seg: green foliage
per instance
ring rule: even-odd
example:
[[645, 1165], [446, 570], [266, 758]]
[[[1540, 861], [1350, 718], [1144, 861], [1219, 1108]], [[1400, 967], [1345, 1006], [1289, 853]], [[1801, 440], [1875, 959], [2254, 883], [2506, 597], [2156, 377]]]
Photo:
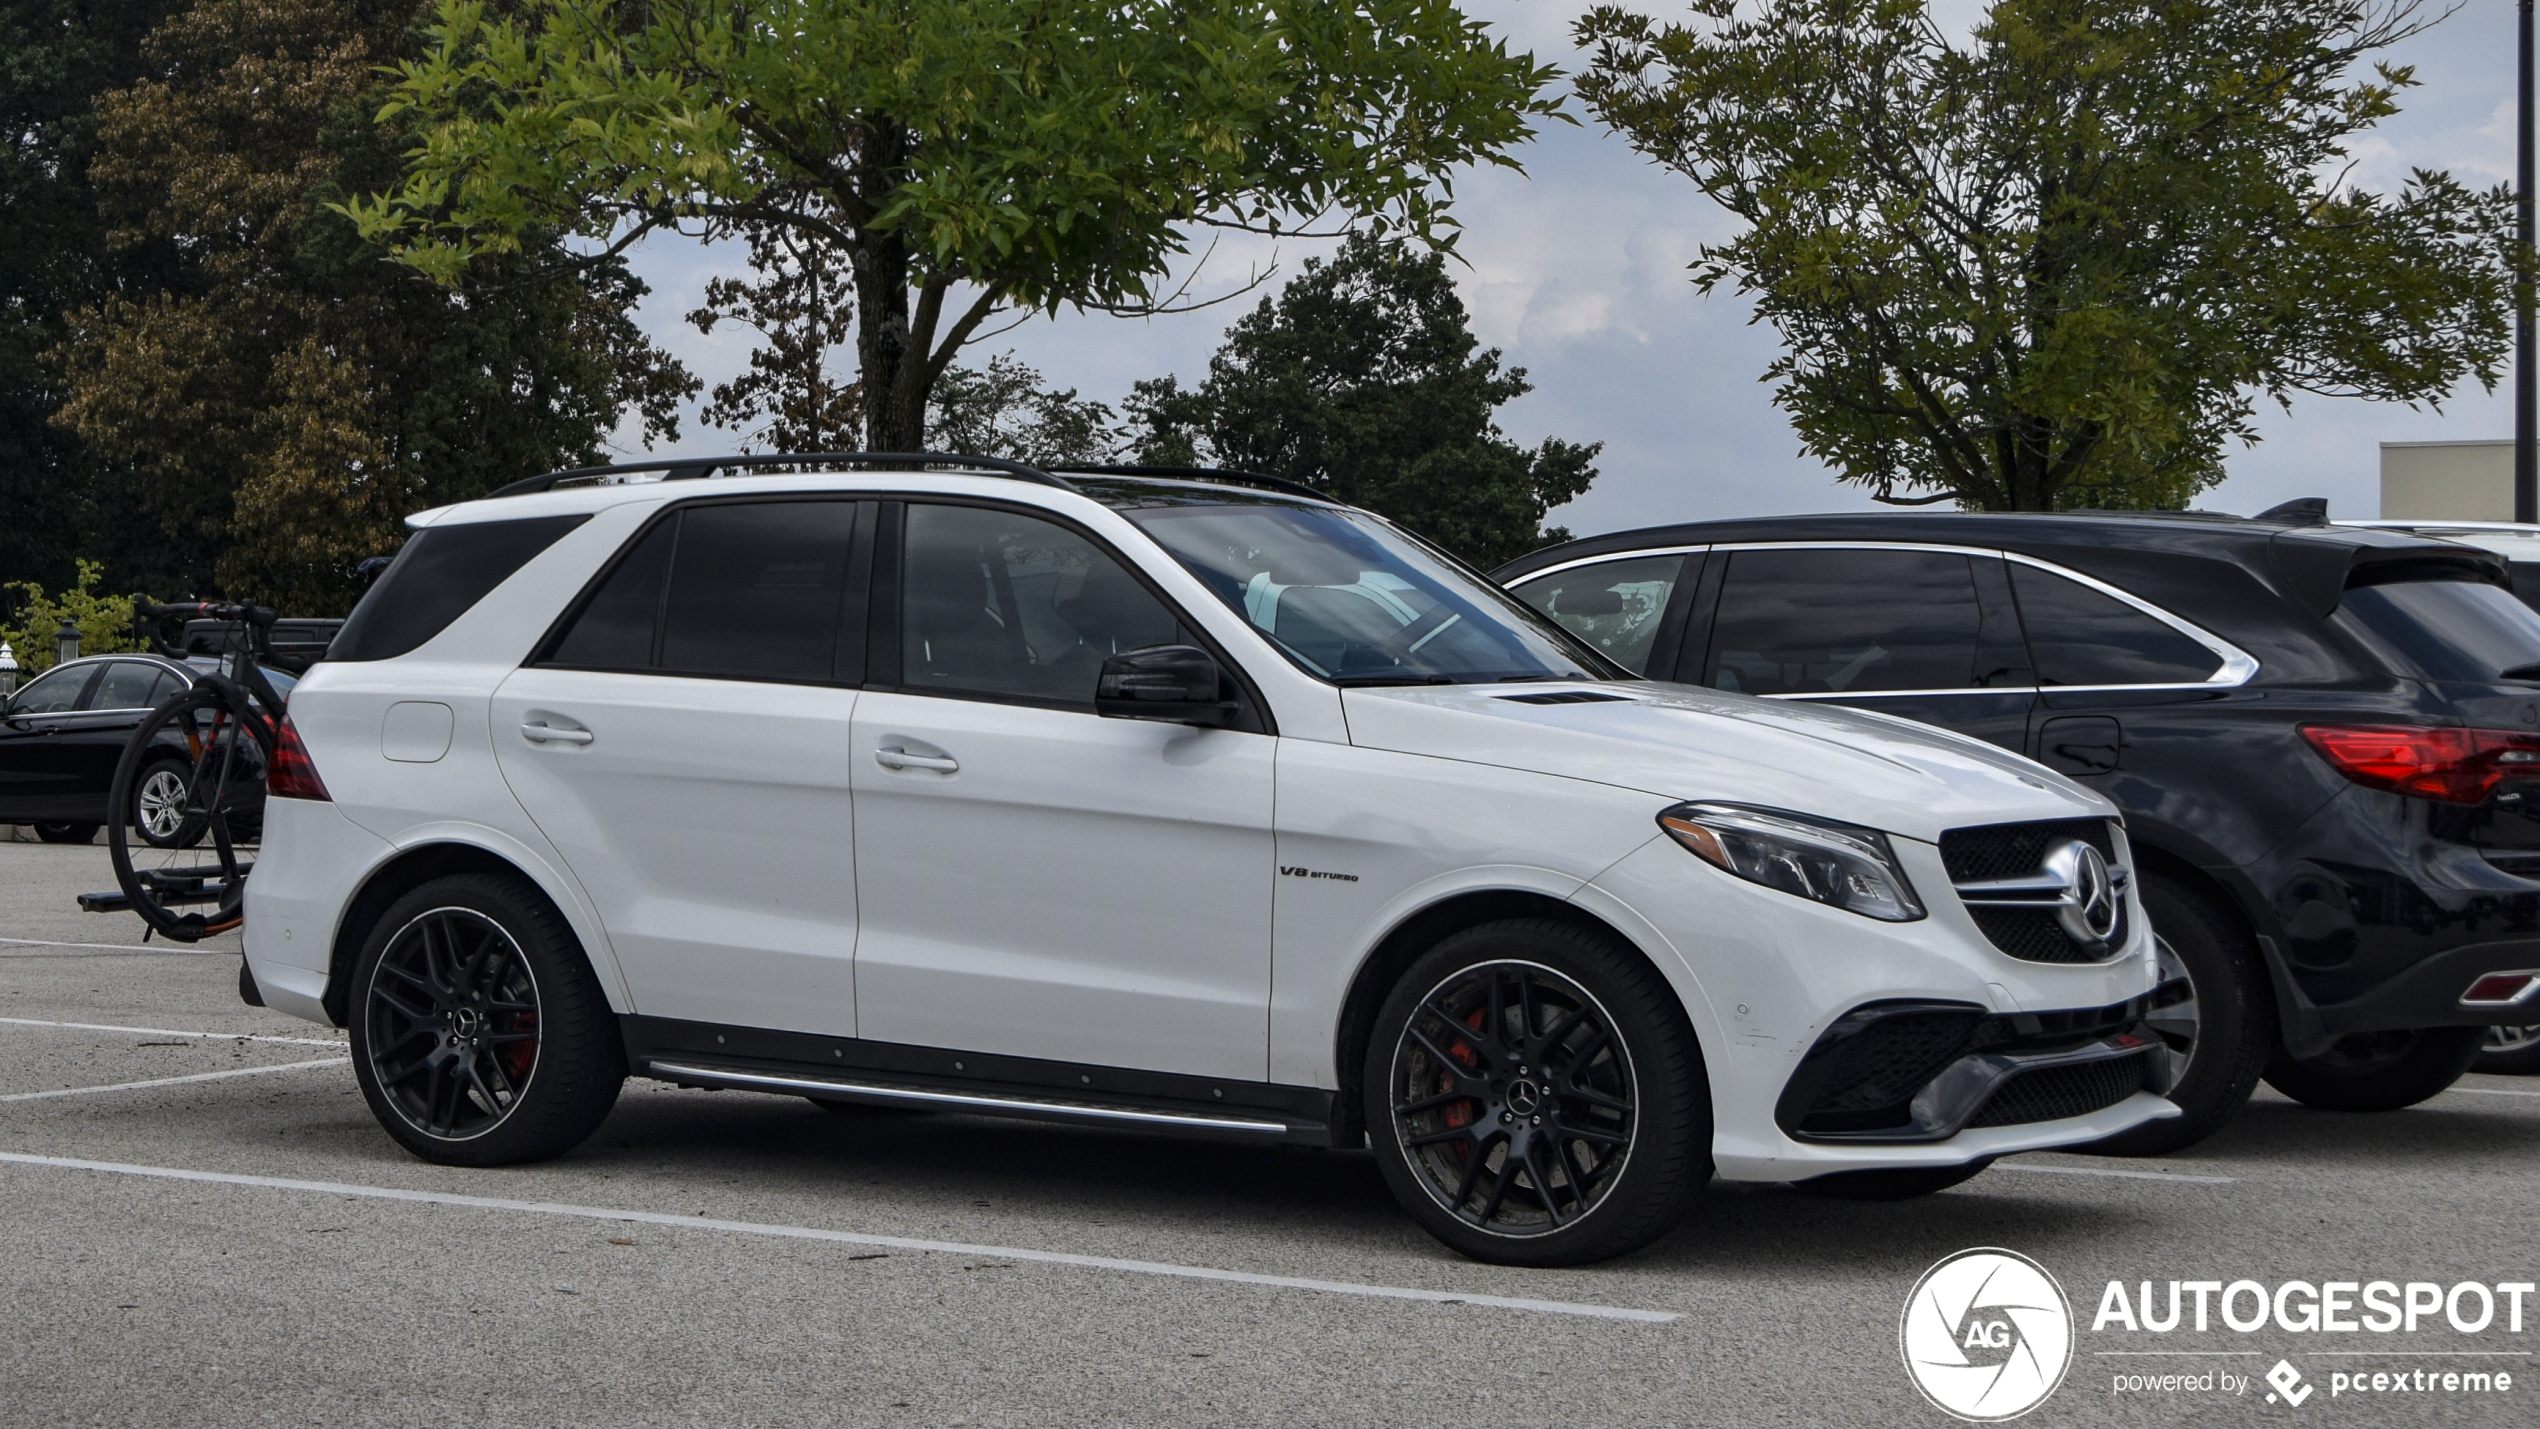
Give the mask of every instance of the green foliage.
[[132, 538], [136, 524], [98, 490], [108, 475], [74, 435], [50, 422], [65, 394], [42, 355], [60, 341], [66, 316], [121, 287], [152, 283], [161, 276], [171, 255], [157, 248], [109, 248], [90, 169], [97, 147], [96, 96], [131, 82], [142, 72], [141, 41], [171, 8], [166, 0], [0, 0], [0, 198], [0, 416], [0, 581], [26, 578], [53, 585], [74, 580], [73, 552], [112, 552], [113, 571], [149, 569], [155, 552]]
[[51, 596], [36, 582], [11, 582], [0, 588], [10, 596], [6, 603], [15, 608], [15, 625], [0, 627], [0, 640], [11, 645], [23, 680], [55, 665], [60, 622], [67, 617], [81, 633], [80, 653], [88, 655], [145, 648], [135, 636], [131, 601], [148, 596], [102, 595], [95, 590], [104, 573], [97, 561], [76, 560], [76, 583]]
[[1498, 350], [1480, 351], [1441, 256], [1359, 234], [1332, 261], [1309, 260], [1301, 275], [1234, 325], [1198, 388], [1185, 391], [1172, 376], [1138, 384], [1128, 410], [1143, 427], [1139, 460], [1166, 465], [1206, 463], [1298, 481], [1392, 518], [1486, 570], [1569, 534], [1541, 528], [1547, 510], [1582, 495], [1597, 475], [1592, 463], [1601, 446], [1550, 439], [1531, 452], [1506, 439], [1492, 420], [1497, 407], [1531, 390], [1523, 369], [1502, 370]]
[[52, 363], [68, 392], [57, 419], [119, 473], [114, 496], [173, 543], [213, 558], [182, 573], [196, 594], [207, 586], [304, 614], [342, 613], [357, 593], [352, 570], [364, 558], [396, 549], [407, 512], [474, 496], [521, 476], [602, 459], [605, 440], [631, 406], [649, 436], [675, 432], [675, 406], [696, 384], [637, 330], [628, 314], [645, 289], [618, 264], [568, 265], [553, 233], [533, 232], [465, 289], [446, 289], [392, 263], [330, 205], [398, 176], [407, 137], [371, 122], [386, 97], [378, 66], [415, 48], [415, 0], [202, 0], [152, 33], [143, 48], [148, 77], [101, 100], [93, 178], [104, 200], [110, 246], [167, 248], [183, 258], [170, 284], [115, 294], [72, 315]]
[[450, 283], [551, 228], [622, 247], [654, 228], [688, 226], [708, 234], [788, 227], [846, 255], [856, 279], [857, 363], [867, 445], [897, 451], [921, 445], [929, 391], [989, 315], [1003, 307], [1153, 310], [1161, 278], [1198, 226], [1227, 225], [1275, 231], [1336, 214], [1445, 241], [1450, 171], [1467, 163], [1500, 163], [1558, 103], [1539, 95], [1553, 72], [1491, 40], [1447, 0], [522, 0], [513, 6], [442, 0], [425, 54], [407, 62], [383, 118], [416, 128], [403, 184], [344, 206], [366, 235], [394, 242], [406, 263]]
[[984, 369], [950, 368], [936, 385], [929, 425], [934, 450], [997, 456], [1039, 465], [1100, 464], [1117, 461], [1124, 436], [1109, 405], [1079, 398], [1075, 389], [1044, 389], [1041, 373], [1008, 353], [991, 357]]
[[1966, 45], [1949, 40], [1918, 0], [1765, 0], [1743, 16], [1735, 0], [1694, 0], [1695, 25], [1665, 25], [1611, 6], [1589, 12], [1576, 31], [1596, 57], [1578, 90], [1599, 118], [1747, 222], [1742, 234], [1704, 248], [1694, 276], [1706, 290], [1730, 281], [1782, 335], [1787, 353], [1767, 373], [1807, 448], [1885, 500], [1956, 500], [1971, 508], [2176, 507], [2221, 478], [2225, 442], [2254, 443], [2253, 400], [2314, 393], [2433, 404], [2470, 376], [2493, 386], [2504, 347], [2511, 275], [2508, 195], [2472, 192], [2444, 173], [2418, 171], [2396, 196], [2360, 192], [2343, 183], [2353, 140], [2393, 112], [2413, 73], [2382, 64], [2356, 79], [2360, 62], [2420, 29], [2417, 0], [1996, 0]]

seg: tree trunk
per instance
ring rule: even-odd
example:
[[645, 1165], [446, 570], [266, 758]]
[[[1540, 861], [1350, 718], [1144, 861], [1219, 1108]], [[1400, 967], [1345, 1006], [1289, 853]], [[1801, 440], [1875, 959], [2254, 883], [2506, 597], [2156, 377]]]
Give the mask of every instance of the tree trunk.
[[922, 366], [925, 354], [911, 352], [909, 314], [909, 256], [904, 239], [897, 232], [867, 232], [860, 234], [861, 242], [852, 259], [857, 291], [857, 345], [865, 450], [880, 452], [911, 452], [923, 450], [924, 407], [921, 400], [913, 412], [900, 397], [905, 370], [913, 363]]

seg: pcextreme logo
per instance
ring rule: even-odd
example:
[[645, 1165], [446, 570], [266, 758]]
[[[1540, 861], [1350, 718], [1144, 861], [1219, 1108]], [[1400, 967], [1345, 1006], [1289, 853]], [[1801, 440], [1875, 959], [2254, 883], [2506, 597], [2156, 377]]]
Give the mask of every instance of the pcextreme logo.
[[2069, 1302], [2055, 1278], [2029, 1257], [1999, 1248], [1976, 1248], [1953, 1254], [1929, 1268], [1910, 1291], [1900, 1321], [1900, 1351], [1910, 1378], [1931, 1404], [1954, 1417], [1977, 1422], [2007, 1421], [2029, 1412], [2052, 1394], [2069, 1370], [2074, 1352], [2074, 1329]]

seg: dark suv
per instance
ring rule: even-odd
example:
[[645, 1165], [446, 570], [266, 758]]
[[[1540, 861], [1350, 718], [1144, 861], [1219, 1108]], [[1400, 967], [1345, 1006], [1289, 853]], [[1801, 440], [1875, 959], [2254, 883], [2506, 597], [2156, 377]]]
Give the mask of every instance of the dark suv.
[[[2540, 996], [2540, 822], [2525, 801], [2540, 795], [2540, 616], [2514, 599], [2494, 553], [2402, 534], [2282, 520], [2147, 514], [1933, 514], [1813, 516], [1690, 524], [1591, 538], [1537, 552], [1495, 573], [1529, 603], [1648, 677], [1791, 700], [1836, 702], [1940, 725], [2020, 751], [2105, 793], [2121, 807], [2166, 966], [2158, 1028], [2171, 1045], [2183, 1118], [2129, 1131], [2100, 1149], [2146, 1155], [2194, 1143], [2236, 1110], [2260, 1078], [2311, 1106], [2374, 1111], [2417, 1103], [2451, 1085], [2477, 1054], [2484, 1026], [2529, 1023]], [[1965, 879], [2036, 883], [2037, 909], [2009, 901], [1982, 914], [1988, 935], [2014, 956], [2058, 963], [2100, 957], [2041, 911], [2055, 895], [2053, 868], [1984, 867]]]

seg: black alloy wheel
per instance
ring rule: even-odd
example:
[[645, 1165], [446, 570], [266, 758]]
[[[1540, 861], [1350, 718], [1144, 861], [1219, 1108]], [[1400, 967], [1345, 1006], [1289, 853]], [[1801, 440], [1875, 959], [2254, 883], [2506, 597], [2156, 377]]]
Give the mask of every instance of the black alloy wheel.
[[1443, 1242], [1478, 1259], [1526, 1265], [1573, 1265], [1622, 1253], [1656, 1239], [1676, 1222], [1708, 1176], [1709, 1109], [1699, 1053], [1676, 994], [1637, 953], [1592, 930], [1559, 922], [1527, 920], [1486, 925], [1452, 936], [1413, 965], [1378, 1016], [1364, 1071], [1367, 1118], [1380, 1167], [1407, 1210]]
[[2149, 870], [2142, 877], [2141, 898], [2154, 929], [2158, 982], [2147, 1021], [2165, 1045], [2157, 1051], [2168, 1099], [2181, 1108], [2182, 1116], [2147, 1123], [2075, 1150], [2101, 1154], [2143, 1156], [2166, 1154], [2205, 1140], [2246, 1103], [2265, 1068], [2274, 1039], [2273, 1004], [2255, 943], [2240, 920], [2192, 887]]
[[578, 1145], [602, 1121], [621, 1088], [626, 1069], [613, 1018], [571, 932], [543, 897], [519, 880], [480, 874], [437, 879], [401, 898], [373, 928], [355, 972], [352, 1041], [357, 1076], [375, 1115], [392, 1136], [427, 1161], [480, 1166], [544, 1159]]
[[2471, 1070], [2489, 1074], [2524, 1075], [2540, 1074], [2540, 1026], [2500, 1026], [2488, 1028], [2478, 1057]]
[[2476, 1026], [2350, 1033], [2316, 1056], [2301, 1058], [2281, 1057], [2267, 1069], [2266, 1081], [2284, 1095], [2317, 1109], [2345, 1111], [2390, 1111], [2417, 1104], [2451, 1087], [2479, 1055], [2487, 1029]]

